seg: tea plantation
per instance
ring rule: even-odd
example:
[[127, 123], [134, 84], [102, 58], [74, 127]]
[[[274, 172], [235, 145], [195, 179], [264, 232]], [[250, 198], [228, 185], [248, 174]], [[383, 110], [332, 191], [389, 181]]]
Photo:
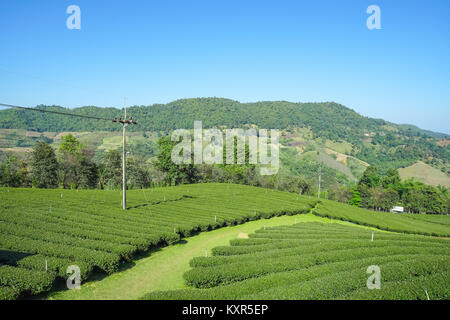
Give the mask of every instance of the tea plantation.
[[[93, 273], [111, 274], [119, 270], [120, 266], [152, 248], [171, 244], [200, 232], [257, 219], [283, 215], [314, 214], [336, 223], [305, 223], [262, 230], [250, 235], [250, 239], [234, 239], [230, 246], [214, 248], [212, 257], [194, 259], [191, 263], [193, 269], [184, 274], [186, 282], [192, 289], [148, 294], [145, 298], [158, 299], [248, 299], [389, 298], [424, 299], [424, 286], [431, 298], [448, 299], [449, 261], [449, 249], [450, 223], [448, 216], [395, 214], [370, 211], [328, 201], [272, 190], [232, 184], [197, 184], [142, 190], [129, 190], [128, 195], [128, 211], [121, 210], [121, 191], [0, 188], [0, 299], [17, 299], [47, 292], [66, 279], [68, 266], [75, 265], [80, 268], [82, 281], [92, 278]], [[381, 267], [383, 281], [382, 290], [365, 290], [366, 268], [373, 263]], [[342, 220], [399, 233], [376, 231], [373, 243], [370, 229], [345, 225], [337, 220]]]
[[[293, 226], [285, 226], [259, 230], [247, 239], [233, 239], [230, 246], [215, 247], [212, 257], [197, 257], [190, 261], [192, 269], [185, 273], [184, 278], [191, 289], [149, 293], [142, 299], [346, 299], [450, 299], [450, 248], [448, 239], [375, 231], [372, 238], [372, 230], [334, 223], [300, 223]], [[366, 283], [369, 277], [367, 268], [373, 265], [379, 266], [381, 274], [381, 288], [369, 290]]]
[[399, 214], [384, 212], [376, 212], [355, 207], [327, 200], [321, 200], [321, 205], [312, 211], [316, 216], [331, 218], [355, 223], [356, 224], [368, 226], [388, 231], [415, 234], [419, 234], [446, 237], [450, 237], [450, 218], [448, 215], [416, 214], [403, 213]]
[[132, 260], [135, 254], [147, 251], [152, 247], [166, 245], [179, 241], [181, 237], [189, 236], [199, 232], [262, 218], [267, 218], [278, 215], [308, 213], [316, 204], [316, 200], [287, 193], [239, 185], [223, 184], [200, 184], [144, 190], [132, 190], [128, 192], [129, 209], [125, 211], [121, 210], [121, 191], [79, 190], [51, 190], [0, 188], [0, 299], [13, 299], [50, 290], [56, 279], [65, 279], [67, 267], [74, 264], [80, 267], [82, 281], [86, 280], [94, 270], [109, 274], [115, 272], [123, 262]]

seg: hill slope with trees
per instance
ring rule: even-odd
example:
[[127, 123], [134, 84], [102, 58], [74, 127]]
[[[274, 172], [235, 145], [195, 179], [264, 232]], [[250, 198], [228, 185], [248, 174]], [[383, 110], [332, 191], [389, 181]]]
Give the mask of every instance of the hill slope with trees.
[[[196, 98], [179, 100], [166, 104], [156, 104], [149, 106], [133, 106], [128, 109], [128, 113], [138, 120], [138, 126], [129, 127], [129, 131], [155, 131], [167, 134], [172, 130], [182, 128], [191, 129], [195, 120], [203, 121], [203, 128], [214, 127], [241, 127], [252, 125], [267, 129], [274, 128], [285, 130], [296, 128], [310, 128], [313, 139], [320, 138], [340, 142], [344, 141], [352, 145], [350, 154], [385, 171], [390, 167], [396, 168], [409, 166], [420, 160], [430, 162], [447, 173], [450, 159], [450, 149], [448, 145], [439, 145], [441, 139], [450, 139], [448, 135], [426, 131], [410, 125], [397, 125], [384, 120], [365, 117], [342, 105], [333, 102], [315, 103], [293, 103], [284, 101], [245, 103], [219, 98]], [[0, 111], [0, 128], [9, 129], [23, 129], [42, 132], [118, 131], [122, 128], [113, 122], [76, 118], [53, 114], [13, 109]], [[35, 108], [87, 115], [111, 119], [122, 116], [122, 111], [114, 108], [84, 107], [69, 110], [58, 106], [41, 106]]]

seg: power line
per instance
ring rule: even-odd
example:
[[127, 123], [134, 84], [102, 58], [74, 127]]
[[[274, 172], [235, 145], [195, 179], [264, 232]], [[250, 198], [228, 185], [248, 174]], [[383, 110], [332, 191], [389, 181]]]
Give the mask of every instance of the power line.
[[123, 133], [123, 157], [122, 155], [123, 163], [122, 167], [123, 171], [123, 196], [122, 205], [124, 210], [127, 210], [126, 203], [126, 191], [127, 187], [126, 182], [126, 125], [136, 125], [136, 123], [131, 116], [128, 120], [127, 118], [126, 109], [126, 97], [124, 103], [124, 118], [117, 119], [117, 118], [112, 119], [83, 115], [67, 113], [56, 111], [42, 109], [32, 108], [20, 106], [0, 103], [0, 106], [4, 106], [4, 107], [21, 109], [25, 110], [38, 112], [51, 113], [61, 115], [77, 117], [98, 120], [111, 121], [116, 123], [120, 123], [122, 125]]
[[45, 113], [49, 113], [61, 115], [77, 117], [90, 119], [108, 121], [112, 121], [112, 119], [103, 118], [99, 117], [83, 115], [78, 114], [68, 113], [51, 110], [32, 108], [22, 106], [12, 105], [0, 103], [0, 106], [11, 108], [21, 109], [26, 110], [32, 111]]
[[123, 192], [122, 191], [123, 195], [122, 205], [124, 210], [127, 210], [126, 203], [127, 178], [126, 173], [126, 126], [128, 125], [132, 125], [137, 124], [131, 117], [127, 120], [126, 105], [126, 98], [124, 98], [124, 119], [120, 118], [118, 121], [116, 117], [113, 121], [114, 122], [122, 124], [123, 132], [123, 153], [122, 157], [123, 165], [122, 163], [123, 175], [123, 184], [122, 188]]

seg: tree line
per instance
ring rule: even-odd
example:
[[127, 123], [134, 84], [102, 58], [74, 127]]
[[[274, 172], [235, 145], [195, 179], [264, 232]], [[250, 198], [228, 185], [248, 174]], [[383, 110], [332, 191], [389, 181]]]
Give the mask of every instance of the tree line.
[[[109, 150], [101, 161], [94, 161], [94, 151], [88, 148], [73, 136], [69, 134], [63, 137], [57, 151], [44, 141], [38, 142], [34, 147], [28, 160], [21, 160], [11, 154], [7, 154], [0, 165], [0, 186], [20, 187], [89, 189], [120, 189], [122, 185], [122, 154], [117, 150]], [[205, 183], [212, 182], [244, 184], [313, 196], [317, 195], [317, 185], [314, 179], [307, 180], [301, 177], [280, 171], [276, 176], [260, 176], [258, 166], [248, 163], [248, 145], [246, 151], [246, 163], [242, 165], [232, 164], [204, 165], [185, 164], [177, 165], [172, 162], [171, 155], [175, 143], [168, 137], [160, 137], [157, 143], [157, 156], [153, 159], [148, 159], [138, 156], [127, 156], [127, 188], [131, 189], [194, 183]], [[380, 174], [375, 166], [369, 166], [356, 185], [349, 187], [338, 184], [330, 186], [321, 193], [321, 197], [346, 203], [356, 206], [381, 211], [388, 211], [397, 205], [403, 206], [406, 212], [417, 213], [441, 214], [450, 212], [450, 193], [447, 188], [430, 186], [410, 179], [402, 182], [397, 170], [391, 168], [384, 174]]]
[[395, 206], [403, 206], [405, 212], [414, 213], [439, 214], [445, 214], [450, 212], [450, 191], [445, 187], [441, 186], [435, 187], [426, 185], [411, 178], [405, 181], [401, 181], [400, 176], [397, 170], [391, 169], [387, 170], [386, 174], [379, 174], [377, 167], [369, 166], [366, 170], [356, 185], [352, 187], [336, 186], [331, 187], [328, 193], [330, 199], [350, 204], [354, 206], [372, 209], [378, 211], [389, 211]]
[[[0, 186], [49, 188], [84, 189], [122, 189], [122, 154], [117, 150], [109, 150], [100, 161], [94, 161], [94, 151], [88, 148], [72, 135], [63, 136], [59, 148], [55, 151], [50, 144], [42, 141], [35, 144], [28, 160], [22, 160], [9, 153], [5, 155], [0, 166]], [[127, 188], [132, 189], [146, 188], [191, 183], [203, 183], [212, 182], [244, 184], [293, 192], [312, 195], [315, 191], [310, 182], [299, 177], [294, 177], [289, 175], [261, 176], [258, 167], [247, 162], [243, 165], [197, 165], [189, 164], [175, 165], [171, 159], [172, 150], [175, 144], [169, 137], [160, 137], [157, 143], [158, 154], [153, 160], [134, 155], [127, 157]], [[248, 147], [246, 159], [248, 160]]]
[[[195, 120], [202, 121], [204, 128], [220, 127], [239, 128], [248, 125], [255, 125], [261, 128], [271, 128], [284, 129], [304, 127], [312, 128], [313, 138], [324, 138], [334, 141], [345, 141], [353, 144], [353, 149], [347, 151], [362, 160], [377, 166], [380, 171], [384, 173], [391, 167], [395, 168], [406, 167], [420, 160], [435, 159], [434, 165], [447, 173], [450, 159], [450, 148], [436, 144], [439, 138], [450, 139], [448, 135], [425, 131], [413, 126], [398, 125], [379, 119], [373, 119], [359, 115], [355, 111], [333, 102], [313, 103], [293, 103], [285, 101], [268, 101], [253, 103], [241, 103], [232, 100], [219, 98], [198, 98], [194, 99], [182, 99], [166, 104], [157, 104], [149, 106], [134, 106], [129, 109], [129, 113], [139, 120], [139, 126], [129, 128], [130, 131], [143, 130], [157, 132], [167, 135], [170, 131], [181, 128], [191, 129]], [[24, 110], [11, 109], [0, 111], [0, 128], [20, 128], [28, 130], [57, 132], [72, 131], [79, 132], [96, 130], [101, 131], [118, 131], [122, 128], [114, 123], [106, 121], [100, 123], [96, 120], [74, 118], [48, 113], [32, 112]], [[71, 113], [94, 116], [112, 119], [121, 115], [121, 111], [113, 108], [101, 108], [89, 106], [70, 110]], [[37, 108], [68, 113], [67, 109], [57, 106], [38, 106]]]

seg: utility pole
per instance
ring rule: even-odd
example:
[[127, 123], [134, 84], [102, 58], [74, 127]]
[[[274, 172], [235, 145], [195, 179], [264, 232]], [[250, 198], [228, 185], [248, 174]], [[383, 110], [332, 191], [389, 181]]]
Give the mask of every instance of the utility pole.
[[123, 153], [122, 158], [123, 162], [122, 166], [123, 172], [123, 188], [122, 186], [123, 193], [123, 197], [122, 201], [123, 209], [126, 210], [126, 191], [127, 187], [126, 180], [127, 182], [126, 175], [126, 126], [130, 124], [138, 124], [134, 121], [133, 120], [131, 116], [130, 119], [127, 119], [126, 108], [126, 98], [124, 98], [124, 119], [120, 118], [118, 121], [116, 117], [113, 121], [114, 122], [118, 122], [122, 124], [123, 130]]
[[[124, 123], [123, 126], [123, 174], [123, 209], [126, 210], [126, 188], [127, 190], [126, 181], [126, 133], [126, 123]], [[127, 117], [126, 112], [126, 96], [124, 99], [124, 119], [128, 118]]]
[[321, 166], [319, 166], [319, 172], [318, 187], [318, 197], [320, 200], [321, 185], [321, 174], [322, 174], [321, 170]]

